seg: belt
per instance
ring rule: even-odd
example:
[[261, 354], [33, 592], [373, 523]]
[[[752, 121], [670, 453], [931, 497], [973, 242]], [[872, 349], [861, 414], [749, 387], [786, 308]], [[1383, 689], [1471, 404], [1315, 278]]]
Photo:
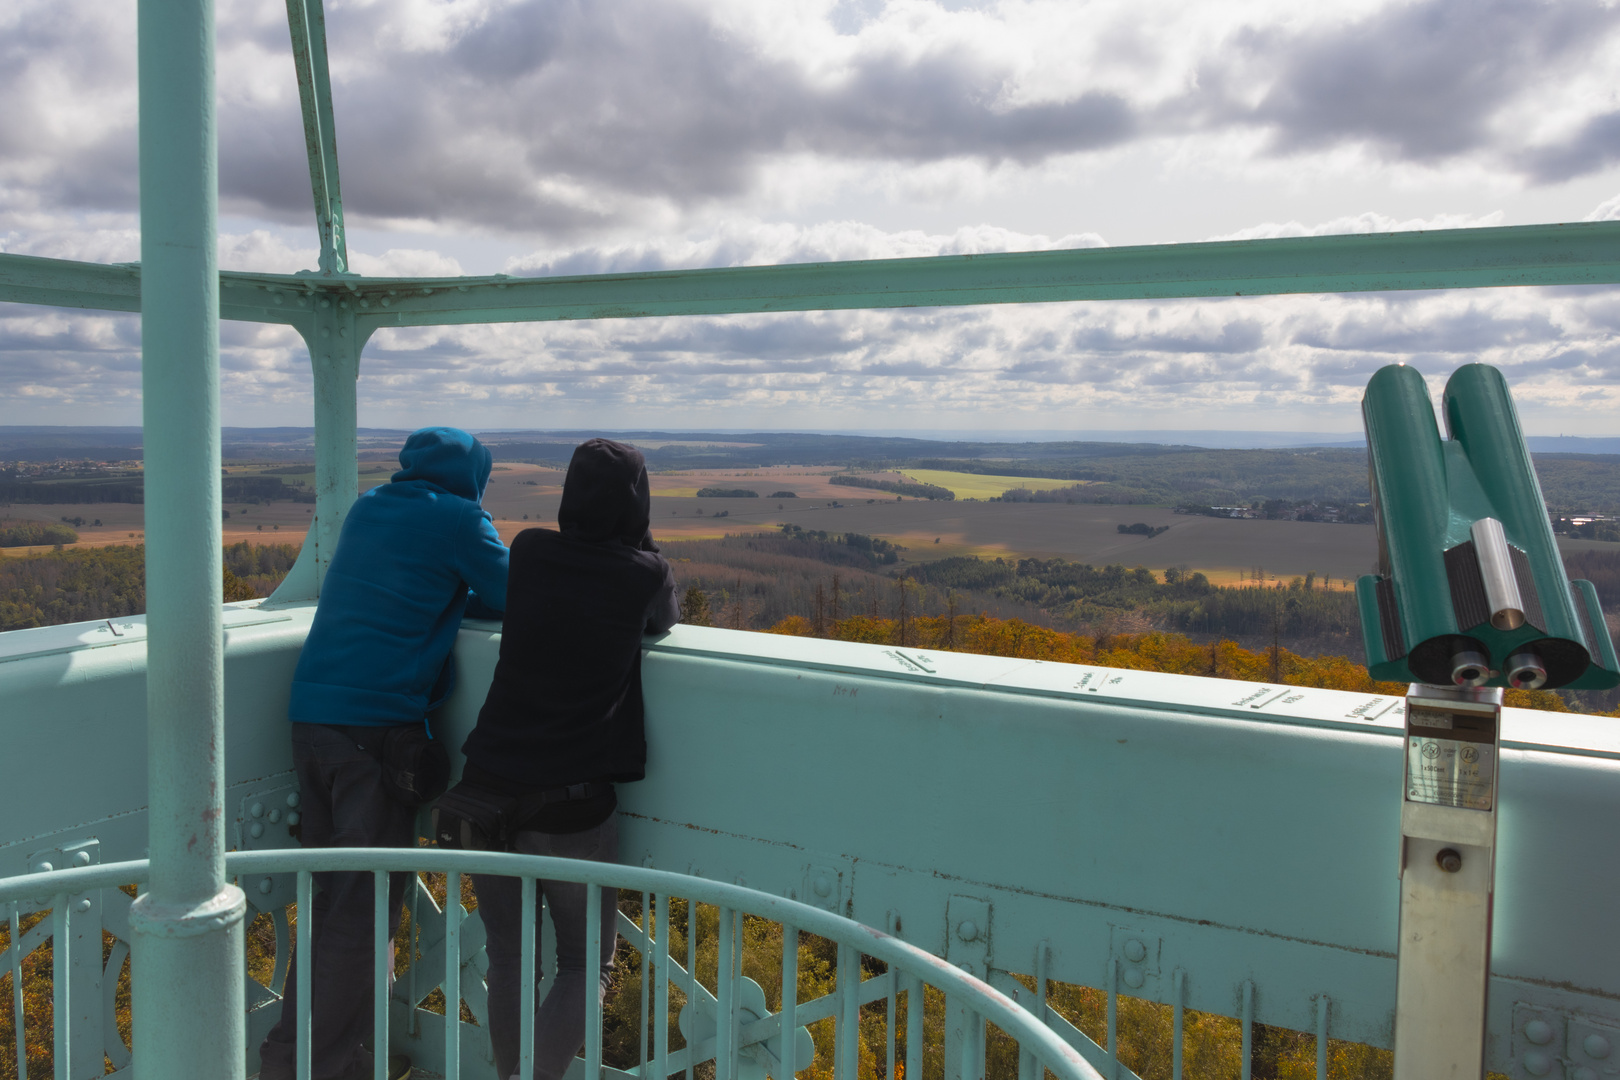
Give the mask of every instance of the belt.
[[600, 797], [612, 793], [614, 789], [613, 783], [587, 782], [535, 791], [530, 797], [543, 806], [559, 802], [575, 801]]

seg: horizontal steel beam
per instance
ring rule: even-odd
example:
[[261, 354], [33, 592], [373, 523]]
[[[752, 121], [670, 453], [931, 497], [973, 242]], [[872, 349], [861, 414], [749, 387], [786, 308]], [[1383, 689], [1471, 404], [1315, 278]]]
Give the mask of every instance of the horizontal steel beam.
[[[1294, 238], [559, 277], [370, 278], [352, 275], [222, 274], [221, 315], [226, 319], [297, 324], [322, 300], [350, 307], [365, 328], [782, 311], [979, 305], [983, 304], [1361, 292], [1620, 283], [1620, 221], [1586, 223]], [[138, 294], [138, 268], [74, 263], [0, 254], [0, 300], [134, 311]]]

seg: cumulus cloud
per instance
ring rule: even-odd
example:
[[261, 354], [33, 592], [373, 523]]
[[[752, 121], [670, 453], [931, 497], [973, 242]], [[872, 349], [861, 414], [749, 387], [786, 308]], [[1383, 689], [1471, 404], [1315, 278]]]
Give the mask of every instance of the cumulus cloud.
[[1209, 238], [1213, 240], [1241, 240], [1292, 237], [1376, 233], [1427, 230], [1488, 227], [1502, 224], [1503, 213], [1495, 211], [1485, 215], [1447, 214], [1403, 220], [1385, 214], [1370, 211], [1355, 215], [1349, 215], [1310, 225], [1294, 221], [1283, 223], [1269, 222]]
[[1234, 37], [1240, 64], [1276, 65], [1276, 75], [1250, 115], [1273, 131], [1277, 152], [1312, 150], [1349, 140], [1371, 144], [1381, 152], [1408, 161], [1433, 162], [1474, 150], [1502, 137], [1492, 124], [1514, 99], [1580, 62], [1611, 35], [1619, 13], [1610, 5], [1584, 0], [1552, 4], [1536, 0], [1428, 0], [1419, 3], [1393, 4], [1336, 26], [1331, 18], [1297, 33], [1262, 29], [1245, 30]]
[[[955, 170], [993, 188], [1031, 169], [1079, 167], [1130, 146], [1167, 146], [1253, 158], [1367, 152], [1372, 160], [1430, 167], [1464, 157], [1544, 184], [1608, 166], [1620, 154], [1613, 100], [1617, 8], [1594, 0], [1430, 0], [1309, 6], [1263, 0], [1192, 6], [1167, 0], [1020, 0], [973, 7], [911, 0], [856, 4], [798, 0], [762, 5], [729, 0], [626, 0], [610, 5], [528, 0], [333, 0], [327, 5], [345, 204], [354, 220], [398, 228], [523, 233], [570, 245], [615, 228], [679, 233], [701, 217], [859, 188], [924, 191]], [[12, 216], [40, 210], [131, 211], [135, 204], [134, 7], [82, 0], [14, 0], [0, 15], [0, 232]], [[222, 205], [227, 212], [286, 222], [307, 221], [311, 202], [282, 5], [255, 0], [221, 0], [218, 18]]]
[[508, 273], [536, 276], [629, 272], [708, 267], [879, 259], [1094, 247], [1106, 242], [1096, 233], [1071, 234], [1055, 238], [986, 225], [961, 228], [950, 234], [929, 234], [916, 229], [892, 233], [862, 222], [842, 221], [805, 226], [734, 219], [699, 237], [656, 237], [631, 243], [587, 246], [536, 252], [509, 260]]
[[[453, 275], [479, 260], [517, 275], [552, 275], [1086, 247], [1106, 242], [1100, 233], [1002, 227], [980, 210], [901, 216], [894, 209], [1014, 191], [1032, 175], [1060, 190], [1108, 167], [1151, 172], [1218, 159], [1233, 178], [1289, 171], [1415, 187], [1477, 174], [1497, 186], [1555, 184], [1620, 162], [1618, 8], [1591, 0], [1351, 0], [1327, 6], [1256, 0], [1194, 6], [1175, 0], [995, 0], [979, 5], [911, 0], [626, 0], [612, 5], [532, 0], [328, 0], [343, 187], [351, 228], [380, 240], [350, 253], [355, 270], [376, 276]], [[828, 426], [934, 417], [934, 426], [1041, 414], [1171, 425], [1198, 414], [1207, 426], [1261, 426], [1280, 409], [1320, 410], [1348, 431], [1365, 378], [1382, 363], [1407, 359], [1433, 375], [1478, 358], [1508, 369], [1530, 413], [1600, 419], [1620, 374], [1620, 292], [1570, 289], [796, 314], [398, 330], [377, 334], [363, 361], [362, 408], [373, 422], [406, 423], [449, 410], [516, 423], [805, 424]], [[11, 0], [0, 16], [0, 251], [107, 262], [136, 260], [134, 7], [83, 0]], [[287, 272], [315, 266], [309, 187], [282, 5], [269, 0], [219, 0], [222, 267]], [[56, 408], [61, 422], [127, 415], [139, 395], [139, 320], [0, 307], [0, 400], [14, 402], [13, 423]], [[233, 423], [306, 422], [310, 398], [307, 356], [290, 330], [227, 324], [222, 331], [222, 386]], [[1490, 225], [1510, 219], [1480, 207], [1451, 211], [1443, 200], [1393, 212], [1311, 217], [1296, 206], [1220, 240]], [[1594, 208], [1589, 220], [1620, 219], [1620, 195]]]

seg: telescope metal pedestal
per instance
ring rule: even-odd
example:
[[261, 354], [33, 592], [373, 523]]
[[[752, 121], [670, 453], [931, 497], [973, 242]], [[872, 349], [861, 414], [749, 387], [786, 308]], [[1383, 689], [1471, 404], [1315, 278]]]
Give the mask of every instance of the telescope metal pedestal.
[[1484, 1075], [1487, 992], [1489, 979], [1501, 690], [1412, 685], [1407, 700], [1405, 754], [1400, 853], [1400, 910], [1394, 1062], [1395, 1080], [1478, 1080]]

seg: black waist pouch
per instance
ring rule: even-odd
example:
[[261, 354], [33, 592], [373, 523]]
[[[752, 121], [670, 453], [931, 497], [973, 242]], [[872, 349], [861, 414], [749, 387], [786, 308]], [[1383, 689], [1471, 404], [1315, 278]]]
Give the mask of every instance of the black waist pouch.
[[450, 766], [448, 754], [442, 742], [431, 738], [425, 724], [407, 724], [390, 728], [382, 735], [380, 760], [384, 785], [392, 797], [409, 806], [421, 806], [433, 801], [445, 792], [449, 780]]
[[469, 850], [504, 850], [507, 832], [519, 807], [520, 797], [503, 793], [469, 780], [464, 779], [439, 798], [432, 812], [432, 831], [434, 839], [439, 848]]

